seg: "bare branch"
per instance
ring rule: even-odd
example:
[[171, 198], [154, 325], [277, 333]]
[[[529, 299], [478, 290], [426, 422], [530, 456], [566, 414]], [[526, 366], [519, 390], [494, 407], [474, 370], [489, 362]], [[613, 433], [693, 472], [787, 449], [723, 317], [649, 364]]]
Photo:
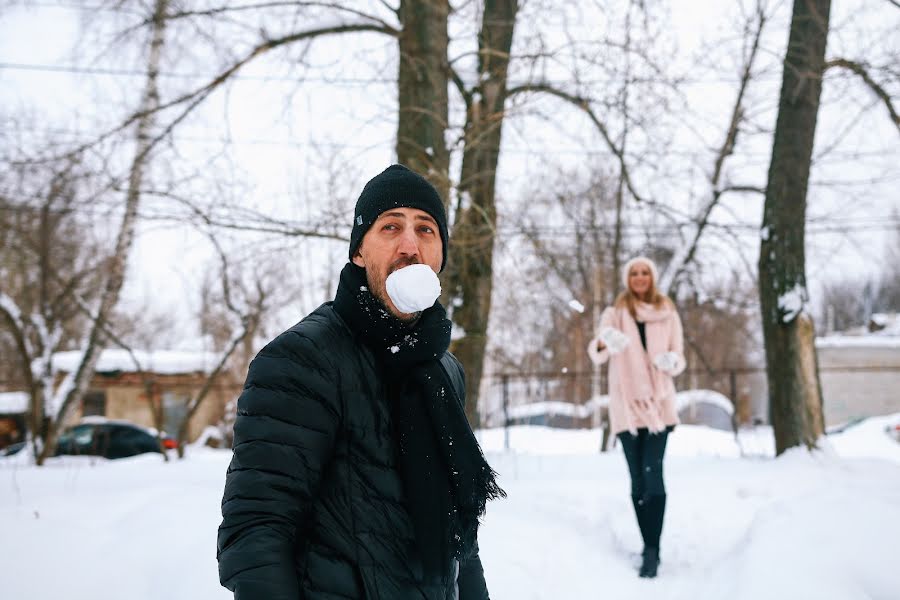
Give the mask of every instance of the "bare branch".
[[825, 62], [825, 70], [832, 68], [844, 68], [849, 70], [860, 77], [863, 81], [870, 89], [884, 104], [894, 125], [898, 128], [898, 132], [900, 132], [900, 115], [894, 105], [891, 97], [884, 88], [877, 83], [871, 76], [863, 63], [841, 58], [837, 58]]
[[[192, 11], [182, 11], [170, 13], [164, 17], [168, 20], [173, 20], [199, 16], [214, 16], [228, 13], [270, 9], [275, 8], [326, 8], [363, 18], [382, 25], [385, 27], [397, 31], [394, 27], [377, 17], [362, 11], [332, 2], [326, 2], [306, 1], [300, 2], [289, 0], [265, 2], [232, 6], [223, 6], [204, 10]], [[149, 19], [143, 24], [150, 24]], [[397, 11], [392, 9], [395, 14]]]
[[[162, 139], [198, 105], [212, 93], [224, 84], [236, 73], [254, 59], [272, 50], [291, 43], [336, 34], [356, 32], [378, 32], [394, 36], [398, 35], [397, 30], [386, 25], [363, 23], [355, 23], [307, 30], [264, 42], [256, 46], [241, 59], [223, 71], [207, 84], [172, 100], [149, 109], [138, 111], [119, 125], [104, 133], [94, 140], [69, 152], [66, 156], [71, 156], [83, 152], [131, 126], [133, 124], [152, 115], [183, 104], [188, 103], [188, 107], [164, 129], [163, 133], [155, 137], [146, 148], [148, 152]], [[53, 157], [48, 160], [56, 160], [61, 157]]]
[[719, 189], [718, 192], [721, 195], [731, 192], [736, 193], [749, 193], [765, 195], [766, 191], [765, 189], [757, 186], [743, 185], [734, 185], [725, 187]]
[[725, 137], [715, 159], [713, 171], [710, 177], [711, 195], [692, 220], [693, 226], [690, 238], [676, 253], [661, 279], [659, 288], [665, 293], [674, 293], [677, 289], [679, 277], [693, 260], [701, 238], [709, 222], [710, 217], [719, 202], [724, 190], [719, 189], [725, 160], [733, 154], [744, 117], [744, 98], [748, 87], [752, 79], [752, 70], [759, 51], [761, 38], [767, 19], [762, 7], [758, 5], [756, 15], [757, 19], [751, 49], [744, 63], [739, 89], [733, 105], [731, 117]]
[[[151, 190], [145, 190], [143, 194], [171, 199], [186, 207], [190, 212], [204, 224], [213, 228], [253, 232], [277, 234], [288, 237], [307, 237], [345, 242], [349, 240], [349, 235], [343, 235], [336, 232], [323, 232], [314, 228], [300, 227], [287, 222], [279, 221], [253, 212], [251, 216], [259, 220], [259, 224], [218, 219], [206, 212], [189, 199], [167, 192]], [[153, 216], [145, 214], [141, 217], [145, 220], [170, 221], [181, 221], [182, 217], [174, 216]], [[250, 210], [244, 209], [245, 215]]]
[[511, 88], [508, 92], [507, 97], [522, 93], [545, 93], [561, 99], [573, 105], [585, 113], [600, 133], [608, 148], [618, 159], [620, 166], [622, 177], [629, 191], [638, 202], [645, 202], [644, 198], [636, 190], [631, 179], [624, 154], [613, 140], [606, 126], [594, 112], [588, 99], [565, 92], [547, 83], [525, 84]]
[[455, 69], [451, 65], [448, 69], [451, 79], [465, 103], [466, 109], [466, 114], [468, 114], [472, 106], [472, 94], [470, 90], [468, 90], [464, 82]]

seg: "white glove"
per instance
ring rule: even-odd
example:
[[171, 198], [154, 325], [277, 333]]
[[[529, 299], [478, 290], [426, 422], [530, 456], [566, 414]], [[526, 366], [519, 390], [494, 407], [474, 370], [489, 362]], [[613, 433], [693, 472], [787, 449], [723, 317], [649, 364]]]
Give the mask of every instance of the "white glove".
[[623, 351], [629, 344], [629, 339], [624, 333], [612, 327], [604, 327], [599, 333], [599, 338], [606, 347], [611, 355], [617, 354]]
[[664, 353], [659, 354], [654, 357], [653, 362], [656, 367], [662, 371], [668, 373], [675, 371], [680, 361], [677, 353], [669, 351]]

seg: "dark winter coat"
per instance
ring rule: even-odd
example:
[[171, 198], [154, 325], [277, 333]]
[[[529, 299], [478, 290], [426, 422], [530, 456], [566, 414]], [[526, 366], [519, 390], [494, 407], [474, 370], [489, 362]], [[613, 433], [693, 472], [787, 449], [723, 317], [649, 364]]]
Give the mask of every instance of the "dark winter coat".
[[[328, 600], [351, 599], [386, 600], [452, 600], [487, 600], [488, 594], [477, 550], [460, 564], [450, 564], [444, 577], [425, 581], [396, 465], [396, 450], [384, 377], [370, 350], [360, 343], [328, 302], [267, 345], [253, 361], [240, 399], [234, 433], [234, 454], [226, 479], [218, 541], [220, 583], [235, 593], [236, 600]], [[440, 359], [461, 399], [465, 397], [462, 365], [449, 353]]]

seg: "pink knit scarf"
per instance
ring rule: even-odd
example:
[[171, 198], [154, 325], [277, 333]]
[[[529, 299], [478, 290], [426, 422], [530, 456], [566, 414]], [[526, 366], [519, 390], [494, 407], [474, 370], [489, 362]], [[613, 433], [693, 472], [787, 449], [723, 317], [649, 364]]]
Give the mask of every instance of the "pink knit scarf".
[[624, 351], [613, 357], [619, 371], [618, 381], [620, 396], [624, 401], [626, 422], [630, 432], [635, 433], [638, 427], [647, 427], [650, 432], [658, 432], [665, 429], [661, 393], [663, 389], [663, 375], [652, 363], [652, 357], [656, 354], [665, 351], [665, 346], [656, 347], [663, 342], [658, 332], [667, 327], [666, 322], [671, 314], [671, 308], [667, 306], [657, 308], [650, 304], [639, 302], [636, 307], [636, 320], [646, 323], [645, 330], [647, 342], [647, 350], [641, 344], [639, 331], [635, 320], [625, 308], [616, 311], [617, 326], [630, 340]]

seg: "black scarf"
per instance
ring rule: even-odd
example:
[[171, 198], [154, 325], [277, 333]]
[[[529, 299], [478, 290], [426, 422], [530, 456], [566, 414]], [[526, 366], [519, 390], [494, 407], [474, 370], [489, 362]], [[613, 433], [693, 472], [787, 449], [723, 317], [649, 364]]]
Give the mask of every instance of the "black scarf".
[[342, 271], [333, 306], [350, 327], [373, 352], [387, 373], [387, 386], [395, 435], [399, 446], [398, 468], [408, 502], [408, 507], [426, 575], [446, 575], [452, 558], [465, 559], [475, 546], [479, 518], [484, 514], [487, 500], [506, 496], [495, 480], [496, 474], [486, 461], [468, 422], [462, 405], [440, 360], [449, 347], [451, 324], [442, 305], [438, 302], [424, 311], [413, 325], [404, 323], [392, 315], [369, 291], [364, 269], [349, 262]]

